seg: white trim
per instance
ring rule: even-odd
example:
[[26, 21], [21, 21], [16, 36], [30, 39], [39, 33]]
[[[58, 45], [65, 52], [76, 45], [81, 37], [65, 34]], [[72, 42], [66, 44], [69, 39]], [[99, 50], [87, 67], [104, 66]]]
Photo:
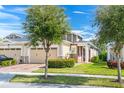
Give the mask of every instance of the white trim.
[[86, 63], [89, 62], [89, 46], [87, 44], [85, 47], [85, 61]]
[[[9, 48], [21, 48], [23, 46], [15, 45], [10, 45]], [[8, 48], [8, 45], [6, 45], [2, 46], [4, 45], [0, 46], [0, 48]]]
[[31, 61], [30, 59], [30, 57], [31, 51], [30, 53], [31, 49], [29, 46], [28, 51], [28, 61], [29, 65]]

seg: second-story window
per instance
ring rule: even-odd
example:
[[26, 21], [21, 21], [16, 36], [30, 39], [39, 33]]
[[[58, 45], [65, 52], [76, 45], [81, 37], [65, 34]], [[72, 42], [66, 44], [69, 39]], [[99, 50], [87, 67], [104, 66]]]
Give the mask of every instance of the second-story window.
[[76, 35], [73, 35], [73, 42], [74, 42], [78, 41], [76, 39]]
[[68, 34], [67, 37], [67, 41], [71, 41], [71, 34]]

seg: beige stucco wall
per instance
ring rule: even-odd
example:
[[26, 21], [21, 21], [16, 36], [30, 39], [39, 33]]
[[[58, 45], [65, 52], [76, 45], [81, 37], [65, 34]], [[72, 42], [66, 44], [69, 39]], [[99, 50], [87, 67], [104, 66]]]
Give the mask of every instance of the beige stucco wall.
[[67, 57], [70, 52], [70, 46], [71, 42], [64, 42], [61, 44], [62, 48], [62, 54], [63, 58]]
[[58, 56], [59, 58], [63, 58], [67, 57], [67, 56], [70, 52], [70, 46], [71, 42], [63, 41], [62, 43], [58, 45], [58, 51], [57, 49]]
[[68, 45], [63, 45], [63, 53], [64, 57], [67, 57], [68, 53], [69, 55], [70, 50], [70, 46]]
[[98, 51], [95, 49], [90, 49], [91, 53], [90, 56], [91, 54], [91, 58], [95, 56], [98, 56]]

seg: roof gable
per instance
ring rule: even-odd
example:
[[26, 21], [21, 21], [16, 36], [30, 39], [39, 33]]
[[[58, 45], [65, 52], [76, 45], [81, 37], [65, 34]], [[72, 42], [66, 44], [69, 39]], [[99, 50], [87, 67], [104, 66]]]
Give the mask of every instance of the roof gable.
[[25, 35], [15, 33], [11, 33], [11, 34], [5, 37], [5, 39], [8, 39], [12, 41], [29, 41], [28, 37]]
[[12, 41], [8, 39], [2, 39], [0, 42], [1, 43], [12, 43]]

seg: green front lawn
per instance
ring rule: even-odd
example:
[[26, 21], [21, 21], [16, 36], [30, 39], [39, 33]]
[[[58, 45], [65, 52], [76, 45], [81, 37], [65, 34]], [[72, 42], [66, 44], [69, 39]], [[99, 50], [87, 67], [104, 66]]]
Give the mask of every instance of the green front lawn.
[[[105, 62], [100, 62], [102, 63], [97, 63], [83, 64], [78, 65], [72, 68], [49, 68], [48, 71], [50, 73], [60, 73], [75, 74], [87, 74], [102, 75], [109, 75], [116, 76], [117, 74], [117, 69], [109, 69], [107, 66]], [[40, 70], [32, 71], [38, 73], [44, 72], [44, 69], [38, 69]], [[124, 70], [122, 70], [122, 76], [124, 76]]]
[[114, 87], [118, 88], [120, 87], [124, 87], [124, 86], [123, 86], [116, 82], [113, 82], [113, 79], [109, 79], [97, 78], [81, 77], [77, 77], [63, 76], [49, 76], [47, 80], [43, 78], [45, 77], [41, 76], [28, 76], [18, 75], [16, 76], [9, 81], [12, 82], [16, 82], [31, 83], [44, 83], [59, 84], [64, 84], [79, 85], [94, 86], [99, 86], [110, 87]]

